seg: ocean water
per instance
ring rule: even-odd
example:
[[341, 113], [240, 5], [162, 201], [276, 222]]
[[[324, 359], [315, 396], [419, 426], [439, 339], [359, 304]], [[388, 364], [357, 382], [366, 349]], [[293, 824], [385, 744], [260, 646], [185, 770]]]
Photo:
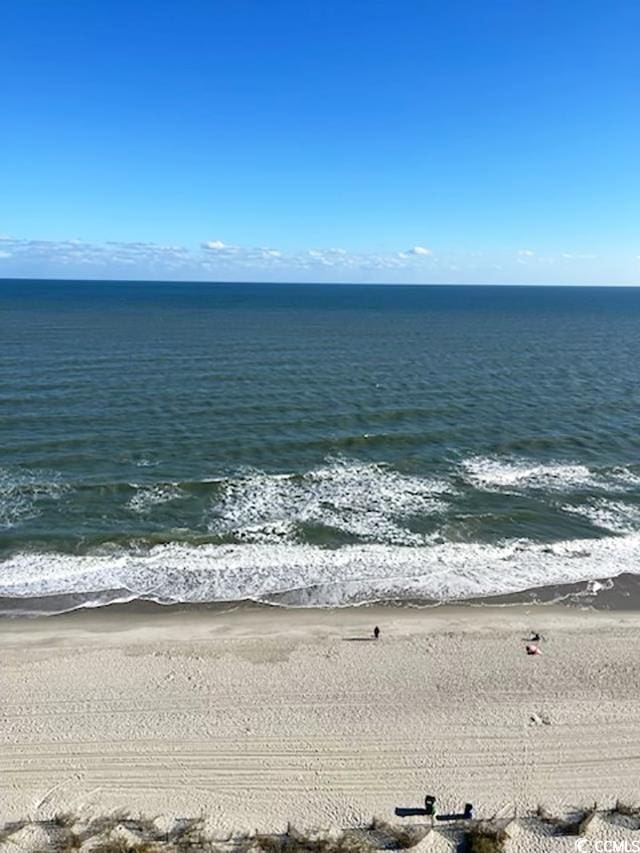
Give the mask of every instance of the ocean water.
[[46, 612], [139, 599], [169, 602], [257, 601], [298, 606], [344, 605], [382, 599], [467, 600], [584, 583], [592, 595], [640, 572], [640, 288], [437, 287], [0, 281], [0, 611]]

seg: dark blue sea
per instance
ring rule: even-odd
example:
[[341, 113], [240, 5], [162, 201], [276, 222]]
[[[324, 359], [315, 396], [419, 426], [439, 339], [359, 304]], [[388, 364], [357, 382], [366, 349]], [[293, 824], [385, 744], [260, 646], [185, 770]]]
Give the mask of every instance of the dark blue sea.
[[560, 597], [567, 588], [591, 602], [625, 577], [625, 590], [640, 571], [640, 288], [389, 286], [21, 281], [0, 281], [0, 601], [5, 612], [51, 612], [118, 601], [221, 602], [248, 600], [294, 606], [344, 605], [384, 599], [434, 601], [487, 599], [535, 590], [535, 596]]

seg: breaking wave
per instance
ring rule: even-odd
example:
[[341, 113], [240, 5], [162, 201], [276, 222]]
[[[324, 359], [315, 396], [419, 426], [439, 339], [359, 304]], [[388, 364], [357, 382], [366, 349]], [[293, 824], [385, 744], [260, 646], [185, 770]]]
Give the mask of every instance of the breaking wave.
[[158, 546], [136, 552], [114, 549], [110, 552], [82, 555], [52, 553], [15, 555], [3, 563], [0, 578], [0, 598], [23, 598], [82, 595], [85, 606], [97, 598], [105, 604], [113, 590], [112, 600], [143, 599], [161, 602], [223, 602], [243, 600], [284, 603], [299, 606], [336, 606], [389, 598], [401, 599], [418, 598], [445, 601], [503, 595], [536, 587], [580, 582], [637, 571], [640, 560], [640, 533], [624, 537], [609, 537], [593, 540], [572, 540], [548, 546], [521, 540], [494, 545], [451, 543], [422, 547], [355, 545], [332, 550], [309, 545], [265, 544], [186, 546], [174, 544]]
[[139, 514], [145, 514], [150, 512], [153, 507], [174, 501], [186, 497], [186, 494], [181, 490], [177, 484], [164, 484], [161, 483], [146, 487], [141, 486], [139, 487], [133, 486], [136, 490], [135, 494], [131, 497], [127, 503], [127, 507], [132, 511]]
[[[385, 464], [333, 458], [305, 473], [276, 474], [248, 468], [228, 476], [178, 482], [75, 484], [73, 490], [50, 472], [0, 472], [0, 525], [14, 528], [64, 498], [74, 502], [67, 517], [86, 521], [90, 510], [106, 525], [95, 538], [73, 539], [65, 546], [7, 535], [6, 559], [0, 560], [0, 598], [23, 600], [72, 598], [74, 606], [97, 606], [114, 601], [146, 599], [162, 602], [222, 602], [250, 600], [299, 606], [337, 606], [390, 598], [444, 601], [505, 595], [533, 589], [640, 573], [640, 508], [637, 491], [640, 480], [634, 468], [591, 468], [577, 463], [537, 462], [514, 457], [473, 457], [445, 467], [439, 477], [402, 473]], [[522, 519], [512, 520], [526, 506]]]
[[635, 533], [640, 531], [640, 506], [618, 501], [614, 501], [606, 499], [593, 499], [586, 503], [579, 505], [567, 505], [562, 507], [563, 511], [585, 517], [595, 527], [621, 534]]
[[48, 500], [56, 500], [69, 491], [69, 487], [60, 480], [59, 476], [51, 472], [24, 470], [16, 471], [0, 468], [0, 529], [8, 529], [16, 526], [29, 519], [35, 518], [40, 514], [42, 503]]
[[301, 475], [271, 475], [258, 471], [224, 482], [213, 506], [209, 530], [218, 534], [232, 533], [246, 541], [275, 542], [284, 539], [294, 539], [300, 525], [333, 528], [367, 541], [391, 544], [418, 545], [426, 541], [424, 535], [409, 530], [406, 525], [411, 518], [446, 512], [448, 505], [443, 498], [455, 492], [449, 483], [433, 479], [406, 476], [378, 464], [356, 464], [337, 459], [326, 466]]
[[592, 469], [583, 464], [558, 462], [538, 463], [519, 457], [489, 457], [475, 456], [461, 462], [462, 475], [467, 483], [477, 489], [487, 491], [514, 491], [533, 490], [553, 492], [567, 492], [590, 489], [604, 489], [612, 491], [624, 491], [640, 486], [640, 476], [626, 467], [617, 467], [606, 470]]

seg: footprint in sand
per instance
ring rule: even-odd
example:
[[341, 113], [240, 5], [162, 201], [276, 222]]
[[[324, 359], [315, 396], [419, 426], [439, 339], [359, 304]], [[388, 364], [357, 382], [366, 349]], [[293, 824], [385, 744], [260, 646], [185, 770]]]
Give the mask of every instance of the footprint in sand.
[[550, 719], [545, 715], [540, 715], [534, 712], [529, 719], [529, 725], [534, 725], [538, 726], [543, 725], [551, 725]]

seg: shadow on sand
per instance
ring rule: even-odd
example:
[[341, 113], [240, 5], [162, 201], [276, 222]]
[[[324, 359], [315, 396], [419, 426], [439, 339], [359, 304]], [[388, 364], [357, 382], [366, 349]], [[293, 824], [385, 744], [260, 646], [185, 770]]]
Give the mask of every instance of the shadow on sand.
[[395, 815], [399, 817], [421, 816], [425, 816], [428, 814], [425, 808], [409, 808], [395, 807]]
[[376, 638], [367, 636], [368, 637], [359, 637], [343, 638], [343, 642], [376, 642]]

